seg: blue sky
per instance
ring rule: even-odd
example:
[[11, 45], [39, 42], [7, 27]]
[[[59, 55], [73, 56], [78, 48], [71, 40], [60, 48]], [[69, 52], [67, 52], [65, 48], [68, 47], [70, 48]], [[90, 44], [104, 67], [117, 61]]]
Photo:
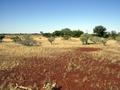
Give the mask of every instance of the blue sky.
[[98, 25], [102, 25], [106, 27], [107, 29], [107, 31], [116, 30], [116, 31], [120, 31], [120, 0], [0, 0], [0, 33], [38, 33], [41, 31], [46, 32], [50, 32], [64, 28], [79, 29], [85, 32], [92, 32], [94, 27]]

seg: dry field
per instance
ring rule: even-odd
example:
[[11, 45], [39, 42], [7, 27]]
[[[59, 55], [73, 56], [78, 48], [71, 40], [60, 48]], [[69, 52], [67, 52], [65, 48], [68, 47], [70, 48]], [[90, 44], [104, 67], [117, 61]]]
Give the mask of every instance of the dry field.
[[116, 41], [110, 40], [108, 41], [106, 46], [101, 45], [103, 44], [89, 45], [82, 45], [79, 39], [73, 38], [70, 40], [63, 40], [60, 38], [56, 38], [56, 39], [52, 46], [47, 40], [46, 38], [42, 37], [35, 37], [33, 38], [43, 43], [39, 46], [37, 46], [29, 47], [14, 43], [9, 38], [5, 39], [4, 38], [4, 42], [0, 44], [0, 90], [24, 90], [22, 89], [14, 89], [16, 88], [8, 89], [6, 88], [10, 87], [16, 87], [16, 85], [27, 87], [27, 89], [32, 90], [49, 90], [47, 89], [43, 89], [44, 82], [48, 80], [52, 80], [50, 81], [56, 83], [58, 88], [54, 90], [120, 90], [120, 47], [117, 43]]

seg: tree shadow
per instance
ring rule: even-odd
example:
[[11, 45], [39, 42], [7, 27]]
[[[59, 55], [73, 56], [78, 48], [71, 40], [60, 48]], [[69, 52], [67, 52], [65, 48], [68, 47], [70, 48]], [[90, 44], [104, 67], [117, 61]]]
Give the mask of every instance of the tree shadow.
[[51, 89], [53, 90], [61, 90], [62, 86], [58, 86], [60, 87], [55, 87]]

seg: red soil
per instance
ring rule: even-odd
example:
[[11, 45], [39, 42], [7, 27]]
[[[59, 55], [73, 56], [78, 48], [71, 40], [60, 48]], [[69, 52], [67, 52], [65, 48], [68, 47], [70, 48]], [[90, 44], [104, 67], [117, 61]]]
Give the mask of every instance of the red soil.
[[77, 50], [82, 52], [86, 52], [97, 51], [102, 50], [100, 48], [96, 48], [86, 47], [80, 47], [82, 48], [78, 48]]
[[[39, 58], [35, 57], [30, 58], [26, 58], [22, 64], [10, 70], [8, 70], [0, 71], [0, 76], [1, 80], [0, 81], [0, 85], [1, 85], [6, 82], [5, 86], [6, 85], [10, 82], [15, 84], [16, 82], [18, 85], [29, 86], [33, 86], [35, 82], [39, 88], [39, 90], [43, 87], [43, 84], [45, 80], [50, 79], [58, 83], [56, 84], [62, 87], [61, 90], [120, 90], [120, 64], [119, 63], [115, 63], [113, 64], [107, 60], [95, 60], [89, 55], [86, 56], [81, 50], [76, 50], [73, 52], [64, 53], [61, 55], [53, 57], [55, 58], [46, 57], [42, 58], [44, 57]], [[69, 66], [69, 63], [74, 63], [74, 65], [73, 66]], [[72, 68], [73, 69], [68, 69], [68, 68]], [[92, 50], [91, 47], [90, 50]]]

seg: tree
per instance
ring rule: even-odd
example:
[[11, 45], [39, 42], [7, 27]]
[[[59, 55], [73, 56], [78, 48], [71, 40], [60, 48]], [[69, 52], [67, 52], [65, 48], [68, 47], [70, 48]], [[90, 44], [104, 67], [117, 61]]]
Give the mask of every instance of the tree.
[[72, 35], [72, 31], [68, 28], [65, 28], [61, 30], [61, 34], [62, 36], [66, 35], [71, 36]]
[[111, 31], [111, 36], [114, 40], [115, 39], [117, 35], [116, 31]]
[[61, 31], [54, 31], [53, 34], [53, 36], [61, 36]]
[[5, 39], [5, 35], [2, 35], [1, 33], [0, 37], [0, 41], [1, 43], [4, 37]]
[[84, 32], [79, 30], [76, 30], [72, 31], [72, 36], [75, 37], [80, 37], [83, 33]]
[[43, 31], [40, 31], [40, 34], [43, 35]]
[[53, 35], [50, 33], [43, 33], [43, 36], [46, 37], [51, 37]]
[[100, 25], [101, 26], [96, 26], [93, 30], [94, 33], [96, 33], [96, 35], [100, 37], [104, 37], [105, 33], [106, 34], [105, 30], [106, 32], [106, 28]]
[[61, 36], [62, 36], [64, 40], [69, 40], [70, 39], [72, 35], [72, 31], [68, 28], [65, 28], [61, 30]]

